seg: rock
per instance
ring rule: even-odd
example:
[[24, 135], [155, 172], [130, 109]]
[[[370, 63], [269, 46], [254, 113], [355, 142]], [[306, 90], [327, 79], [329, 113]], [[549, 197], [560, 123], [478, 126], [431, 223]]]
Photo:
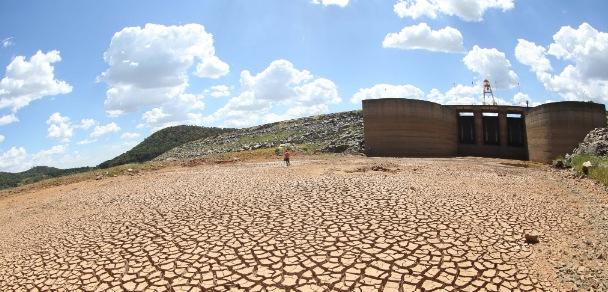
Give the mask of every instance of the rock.
[[103, 178], [103, 176], [101, 175], [97, 175], [95, 179], [98, 180], [104, 179]]
[[535, 244], [539, 243], [539, 236], [535, 234], [525, 234], [525, 242], [528, 244]]
[[584, 174], [587, 175], [589, 174], [589, 169], [593, 166], [591, 162], [589, 161], [587, 161], [582, 164], [582, 168], [581, 169]]
[[565, 164], [563, 160], [561, 159], [558, 159], [554, 160], [552, 165], [553, 165], [554, 168], [561, 169], [565, 168]]
[[132, 172], [135, 171], [131, 168], [127, 169], [128, 172]]
[[241, 129], [231, 132], [187, 143], [166, 152], [155, 159], [159, 161], [166, 160], [186, 160], [209, 155], [257, 149], [271, 149], [277, 147], [295, 149], [301, 145], [314, 145], [316, 151], [328, 153], [342, 153], [357, 154], [364, 153], [363, 130], [363, 117], [361, 111], [347, 112], [323, 115], [273, 123], [254, 127]]
[[588, 133], [584, 139], [573, 151], [573, 155], [581, 155], [588, 154], [586, 155], [604, 156], [608, 155], [608, 128], [596, 128]]

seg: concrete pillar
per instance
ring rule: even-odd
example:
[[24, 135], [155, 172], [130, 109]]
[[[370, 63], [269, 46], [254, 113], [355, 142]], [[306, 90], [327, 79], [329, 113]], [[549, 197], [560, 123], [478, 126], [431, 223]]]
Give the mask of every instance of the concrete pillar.
[[478, 145], [483, 145], [484, 143], [483, 127], [483, 123], [482, 112], [476, 111], [474, 113], [475, 137], [475, 144]]
[[498, 114], [499, 128], [499, 140], [500, 146], [508, 146], [508, 132], [507, 113], [505, 112], [499, 112]]

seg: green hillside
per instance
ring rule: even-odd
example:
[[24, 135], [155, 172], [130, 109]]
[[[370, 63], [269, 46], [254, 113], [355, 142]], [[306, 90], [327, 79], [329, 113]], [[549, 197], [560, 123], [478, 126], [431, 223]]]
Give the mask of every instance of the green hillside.
[[0, 189], [15, 187], [39, 181], [50, 178], [53, 178], [86, 171], [91, 170], [91, 168], [87, 167], [67, 169], [60, 169], [52, 167], [42, 166], [38, 166], [26, 171], [18, 173], [14, 173], [0, 172]]
[[102, 163], [97, 167], [104, 168], [131, 163], [139, 163], [149, 161], [171, 149], [189, 142], [218, 135], [233, 130], [231, 129], [202, 127], [196, 126], [175, 126], [163, 129], [154, 133], [132, 149], [112, 159]]

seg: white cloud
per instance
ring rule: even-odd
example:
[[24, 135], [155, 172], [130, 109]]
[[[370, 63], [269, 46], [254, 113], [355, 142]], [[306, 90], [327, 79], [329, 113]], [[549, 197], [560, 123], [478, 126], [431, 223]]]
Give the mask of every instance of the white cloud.
[[213, 86], [205, 92], [210, 93], [211, 96], [216, 98], [230, 96], [231, 92], [231, 88], [226, 85], [215, 85], [217, 86]]
[[[536, 74], [537, 78], [544, 86], [546, 90], [556, 93], [566, 100], [590, 100], [602, 102], [608, 101], [608, 73], [606, 69], [608, 65], [608, 33], [598, 31], [587, 23], [583, 23], [576, 29], [569, 26], [562, 27], [553, 37], [553, 43], [546, 48], [529, 41], [520, 39], [515, 49], [515, 53], [518, 61], [527, 66]], [[554, 74], [549, 55], [565, 61], [566, 65], [559, 74]]]
[[4, 135], [0, 135], [0, 143], [3, 143], [5, 141], [6, 137]]
[[82, 119], [79, 124], [78, 127], [84, 129], [89, 129], [94, 126], [98, 124], [98, 123], [96, 120], [92, 119]]
[[198, 64], [194, 73], [197, 77], [206, 78], [204, 77], [216, 79], [221, 77], [229, 73], [229, 65], [221, 60], [216, 56], [212, 56], [205, 58], [202, 62]]
[[486, 11], [490, 9], [500, 9], [504, 12], [510, 10], [514, 7], [514, 0], [399, 0], [394, 6], [394, 10], [397, 15], [401, 17], [409, 17], [415, 19], [422, 17], [427, 17], [433, 19], [437, 18], [441, 14], [452, 16], [456, 16], [464, 21], [475, 22], [482, 21]]
[[142, 116], [142, 124], [138, 125], [141, 127], [149, 127], [154, 130], [158, 130], [167, 127], [182, 124], [202, 124], [202, 114], [191, 111], [196, 110], [201, 111], [206, 105], [202, 102], [203, 97], [199, 95], [187, 94], [182, 94], [172, 102], [145, 112]]
[[[370, 88], [362, 88], [351, 98], [351, 102], [356, 104], [365, 99], [394, 98], [401, 98], [425, 100], [441, 104], [450, 105], [469, 105], [482, 104], [483, 100], [483, 90], [481, 85], [466, 86], [461, 84], [456, 85], [445, 92], [436, 89], [432, 89], [426, 94], [420, 89], [413, 85], [407, 84], [401, 85], [378, 84]], [[501, 105], [509, 105], [513, 103], [496, 96], [496, 102]], [[487, 102], [491, 102], [489, 99]]]
[[391, 33], [387, 34], [383, 42], [383, 47], [387, 48], [408, 49], [422, 49], [437, 52], [461, 52], [464, 50], [463, 45], [463, 38], [461, 33], [456, 29], [448, 26], [439, 30], [433, 30], [425, 23], [419, 23], [421, 24], [405, 27], [399, 33]]
[[63, 142], [68, 142], [71, 138], [73, 136], [73, 132], [74, 128], [71, 123], [69, 118], [61, 115], [60, 113], [56, 112], [50, 116], [46, 122], [49, 126], [47, 132], [48, 130], [48, 137], [50, 138], [57, 139]]
[[0, 117], [0, 126], [5, 125], [7, 125], [13, 123], [20, 121], [19, 120], [14, 113], [12, 113]]
[[19, 171], [27, 169], [27, 165], [24, 169], [24, 166], [27, 162], [28, 157], [27, 152], [24, 147], [11, 147], [10, 149], [0, 155], [0, 170], [3, 171], [11, 171], [9, 172]]
[[513, 100], [513, 104], [519, 106], [527, 106], [534, 107], [540, 105], [540, 103], [538, 102], [533, 102], [529, 95], [521, 92], [519, 92], [514, 95]]
[[13, 45], [15, 43], [13, 42], [14, 38], [13, 37], [10, 37], [6, 38], [1, 41], [0, 42], [1, 43], [3, 48], [7, 48]]
[[91, 144], [97, 142], [97, 139], [85, 139], [80, 141], [76, 144], [81, 145], [86, 145]]
[[49, 165], [53, 163], [53, 156], [65, 153], [67, 149], [67, 145], [56, 145], [48, 149], [44, 150], [43, 150], [37, 153], [32, 156], [32, 165]]
[[552, 70], [552, 67], [550, 61], [546, 56], [546, 49], [531, 42], [527, 41], [523, 39], [518, 39], [518, 43], [515, 49], [515, 55], [518, 61], [526, 65], [531, 66], [534, 72], [547, 72]]
[[462, 60], [469, 70], [478, 74], [480, 79], [488, 79], [496, 89], [514, 88], [518, 83], [518, 76], [511, 68], [511, 64], [504, 53], [494, 48], [490, 49], [481, 48], [475, 45]]
[[33, 154], [29, 154], [24, 147], [12, 147], [8, 150], [0, 154], [0, 171], [19, 172], [29, 169], [34, 166], [50, 166], [62, 168], [81, 166], [87, 162], [76, 152], [68, 153], [68, 145], [55, 145], [48, 149], [42, 150]]
[[[237, 96], [231, 98], [224, 106], [209, 117], [203, 119], [208, 122], [216, 122], [220, 121], [226, 126], [242, 127], [256, 124], [265, 121], [280, 119], [286, 119], [318, 114], [327, 112], [329, 105], [341, 102], [336, 85], [330, 80], [323, 78], [317, 78], [308, 71], [295, 68], [293, 64], [286, 60], [275, 60], [266, 69], [255, 75], [246, 70], [241, 73], [241, 93]], [[276, 107], [287, 107], [286, 111], [281, 114], [276, 113]]]
[[132, 132], [122, 133], [121, 138], [123, 140], [131, 140], [136, 139], [140, 137], [140, 134]]
[[10, 108], [13, 113], [28, 105], [33, 101], [43, 97], [68, 93], [72, 91], [72, 87], [64, 81], [55, 79], [53, 63], [59, 62], [61, 59], [59, 51], [52, 51], [45, 53], [39, 51], [28, 60], [23, 56], [16, 56], [7, 67], [5, 75], [0, 82], [0, 109], [6, 108]]
[[108, 134], [113, 133], [120, 131], [120, 128], [116, 123], [112, 122], [105, 125], [96, 125], [93, 131], [90, 135], [90, 137], [95, 139]]
[[349, 3], [350, 0], [312, 0], [312, 3], [317, 4], [321, 4], [325, 6], [333, 5], [341, 7], [346, 7]]
[[351, 102], [355, 104], [360, 104], [362, 100], [372, 99], [391, 98], [423, 99], [424, 99], [424, 92], [418, 88], [412, 85], [398, 85], [382, 84], [378, 84], [370, 88], [363, 88], [353, 95]]
[[215, 54], [213, 35], [205, 31], [204, 25], [196, 24], [189, 24], [178, 26], [168, 26], [152, 24], [147, 24], [143, 27], [127, 27], [116, 33], [113, 37], [110, 45], [104, 54], [104, 59], [110, 67], [98, 78], [109, 85], [106, 95], [105, 106], [108, 116], [116, 116], [148, 107], [164, 107], [178, 103], [180, 99], [188, 99], [186, 91], [188, 87], [189, 71], [195, 66], [194, 75], [201, 77], [217, 78], [229, 73], [229, 66], [218, 58]]

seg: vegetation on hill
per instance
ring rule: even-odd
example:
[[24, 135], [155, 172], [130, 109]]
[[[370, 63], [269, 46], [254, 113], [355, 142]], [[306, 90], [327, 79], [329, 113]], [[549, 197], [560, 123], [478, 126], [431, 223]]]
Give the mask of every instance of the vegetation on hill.
[[67, 169], [60, 169], [52, 167], [42, 166], [38, 166], [30, 169], [26, 171], [18, 173], [14, 173], [0, 172], [0, 189], [15, 187], [40, 181], [46, 179], [50, 178], [54, 178], [71, 174], [79, 173], [91, 170], [92, 168], [87, 167]]
[[233, 129], [216, 128], [210, 127], [188, 126], [176, 126], [163, 129], [154, 133], [132, 149], [113, 159], [101, 163], [98, 168], [106, 168], [131, 163], [139, 163], [149, 161], [171, 149], [189, 142], [197, 140], [216, 136], [226, 132], [232, 131]]
[[236, 130], [209, 138], [205, 138], [186, 143], [174, 148], [155, 158], [157, 160], [184, 160], [208, 156], [214, 154], [230, 153], [263, 149], [279, 150], [278, 148], [287, 147], [298, 152], [313, 153], [363, 153], [363, 115], [360, 110], [320, 115], [283, 121], [246, 128]]

